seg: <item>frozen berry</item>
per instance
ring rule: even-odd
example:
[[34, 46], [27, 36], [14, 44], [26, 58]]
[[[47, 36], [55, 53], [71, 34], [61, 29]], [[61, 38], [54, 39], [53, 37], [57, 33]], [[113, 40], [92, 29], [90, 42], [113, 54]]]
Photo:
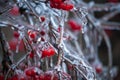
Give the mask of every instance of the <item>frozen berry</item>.
[[29, 67], [25, 70], [25, 74], [28, 76], [35, 76], [36, 75], [36, 71], [34, 67], [30, 67], [29, 69]]
[[43, 37], [45, 35], [45, 31], [42, 30], [40, 33]]
[[15, 38], [17, 38], [21, 35], [16, 31], [15, 30], [13, 34]]
[[17, 6], [12, 6], [14, 7], [10, 10], [10, 14], [14, 16], [18, 16], [20, 14], [19, 9], [19, 7]]
[[43, 23], [45, 21], [45, 17], [43, 16], [41, 16], [40, 19]]
[[[14, 38], [9, 41], [9, 45], [11, 50], [15, 51], [18, 44], [18, 39], [16, 38]], [[21, 40], [19, 46], [19, 51], [24, 51], [24, 47], [25, 49], [24, 45], [23, 40]]]
[[53, 56], [55, 54], [55, 50], [51, 47], [47, 49], [44, 49], [42, 52], [42, 58], [47, 57]]
[[34, 57], [34, 53], [32, 52], [30, 52], [29, 57], [32, 58]]
[[99, 65], [95, 67], [95, 69], [97, 73], [101, 73], [102, 71], [102, 66]]
[[81, 30], [81, 25], [80, 25], [76, 22], [73, 20], [69, 20], [68, 23], [70, 27], [73, 31], [77, 31]]

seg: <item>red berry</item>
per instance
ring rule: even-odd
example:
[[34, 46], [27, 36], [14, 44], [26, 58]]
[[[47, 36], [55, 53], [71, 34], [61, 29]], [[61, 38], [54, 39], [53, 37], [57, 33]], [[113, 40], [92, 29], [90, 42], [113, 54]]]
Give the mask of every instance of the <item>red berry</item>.
[[13, 32], [15, 33], [13, 33], [15, 38], [17, 38], [21, 35], [16, 31]]
[[77, 31], [81, 30], [81, 25], [80, 25], [74, 21], [73, 20], [69, 20], [68, 23], [70, 27], [73, 31]]
[[[11, 50], [15, 51], [18, 43], [18, 39], [16, 38], [14, 38], [9, 41], [9, 45]], [[19, 47], [19, 51], [24, 51], [24, 44], [22, 40], [21, 39]]]
[[12, 40], [10, 41], [9, 42], [10, 50], [14, 50], [15, 52], [16, 48], [17, 43], [15, 39], [14, 41]]
[[51, 56], [55, 54], [55, 51], [51, 46], [48, 51], [50, 54], [47, 56]]
[[18, 16], [20, 14], [19, 9], [20, 8], [16, 6], [12, 6], [14, 7], [10, 10], [10, 14], [14, 16]]
[[72, 9], [73, 9], [73, 5], [71, 4], [67, 4], [65, 8], [63, 9], [68, 11]]
[[41, 73], [39, 76], [39, 80], [44, 80], [44, 76], [45, 78], [44, 74]]
[[29, 57], [32, 58], [34, 57], [34, 53], [32, 52], [30, 52]]
[[50, 2], [51, 9], [52, 8], [60, 9], [59, 4], [52, 2]]
[[53, 8], [55, 8], [55, 3], [54, 5], [51, 1], [50, 3], [50, 7]]
[[42, 37], [41, 36], [41, 41], [45, 41], [46, 40]]
[[96, 68], [95, 69], [97, 73], [101, 73], [102, 71], [102, 66], [98, 65], [94, 67]]
[[61, 9], [69, 11], [69, 10], [73, 9], [73, 5], [71, 4], [61, 3], [60, 6]]
[[26, 78], [26, 77], [28, 77], [23, 74], [19, 74], [18, 76], [19, 80], [26, 80]]
[[39, 80], [39, 76], [37, 75], [35, 75], [33, 79], [34, 80]]
[[29, 38], [35, 39], [36, 37], [36, 33], [35, 32], [31, 32], [29, 36], [31, 37]]
[[53, 56], [55, 54], [55, 50], [51, 47], [47, 49], [44, 49], [42, 52], [42, 58], [47, 57]]
[[27, 32], [30, 38], [35, 39], [37, 35], [35, 31], [29, 30], [27, 31], [29, 32]]
[[45, 17], [43, 16], [40, 17], [40, 18], [43, 23], [45, 21]]
[[45, 35], [45, 31], [42, 30], [40, 33], [43, 37]]
[[62, 3], [59, 5], [61, 9], [65, 10], [66, 9], [66, 5], [68, 4]]
[[35, 78], [35, 76], [36, 76], [37, 79], [38, 76], [35, 75], [37, 75], [39, 75], [43, 73], [39, 68], [35, 67], [27, 67], [29, 68], [25, 69], [25, 71], [24, 71], [28, 78], [31, 77]]
[[72, 9], [73, 9], [74, 6], [71, 4], [64, 3], [65, 0], [50, 0], [50, 6], [53, 8], [60, 9], [68, 11]]
[[31, 76], [32, 77], [36, 75], [36, 71], [34, 67], [29, 67], [31, 68], [27, 68], [25, 71], [25, 73], [27, 76]]

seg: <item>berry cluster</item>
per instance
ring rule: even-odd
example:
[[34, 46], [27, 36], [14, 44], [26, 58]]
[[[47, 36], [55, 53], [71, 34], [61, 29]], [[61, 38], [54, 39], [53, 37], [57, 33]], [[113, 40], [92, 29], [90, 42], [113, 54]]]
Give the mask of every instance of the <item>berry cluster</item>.
[[73, 7], [73, 4], [71, 4], [65, 3], [65, 0], [50, 0], [50, 6], [53, 8], [60, 9], [64, 10], [69, 11], [72, 9], [73, 9], [74, 5]]
[[[6, 80], [59, 80], [59, 75], [55, 72], [57, 71], [49, 70], [45, 72], [44, 72], [37, 67], [28, 67], [23, 71], [25, 72], [20, 72], [15, 74], [11, 77]], [[71, 76], [65, 72], [60, 72], [62, 80], [67, 80], [71, 78]], [[4, 80], [6, 78], [2, 75], [0, 75], [0, 80]]]

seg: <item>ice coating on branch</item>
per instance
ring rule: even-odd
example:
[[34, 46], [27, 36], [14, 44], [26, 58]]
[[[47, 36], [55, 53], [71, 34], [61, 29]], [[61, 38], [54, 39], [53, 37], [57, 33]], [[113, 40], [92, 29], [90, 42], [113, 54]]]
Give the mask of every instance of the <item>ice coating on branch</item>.
[[[95, 73], [93, 69], [85, 59], [83, 56], [79, 56], [78, 54], [70, 53], [70, 52], [66, 47], [65, 45], [64, 48], [63, 48], [65, 52], [64, 55], [64, 59], [68, 59], [67, 60], [71, 62], [69, 63], [72, 63], [79, 72], [80, 70], [81, 75], [85, 78], [87, 79], [94, 80], [96, 79], [95, 76], [96, 78]], [[73, 56], [73, 54], [74, 54], [74, 55]]]
[[[6, 5], [0, 5], [0, 28], [7, 27], [11, 28], [13, 31], [17, 31], [20, 33], [19, 40], [23, 40], [25, 47], [25, 53], [24, 57], [21, 57], [15, 65], [13, 65], [14, 69], [20, 68], [21, 69], [19, 66], [20, 63], [26, 63], [24, 67], [28, 66], [26, 67], [34, 66], [38, 67], [38, 62], [39, 63], [41, 64], [40, 67], [43, 71], [47, 71], [50, 69], [56, 72], [57, 71], [56, 75], [57, 74], [59, 74], [59, 78], [61, 79], [64, 77], [61, 77], [62, 71], [66, 72], [67, 73], [69, 72], [68, 67], [68, 63], [74, 67], [75, 71], [73, 70], [72, 69], [71, 73], [77, 76], [70, 75], [68, 80], [72, 78], [74, 80], [80, 80], [84, 79], [89, 80], [96, 80], [96, 74], [98, 80], [102, 80], [104, 78], [103, 76], [107, 77], [111, 79], [111, 75], [114, 76], [115, 71], [114, 69], [114, 73], [111, 73], [111, 64], [112, 66], [111, 57], [111, 47], [108, 36], [105, 34], [104, 29], [115, 29], [120, 30], [119, 26], [120, 24], [118, 23], [109, 23], [108, 20], [112, 17], [120, 12], [120, 5], [118, 4], [112, 4], [112, 3], [101, 5], [103, 4], [97, 4], [93, 2], [89, 3], [86, 3], [82, 0], [21, 0], [16, 0], [16, 2], [11, 0], [5, 4], [3, 0], [2, 4], [3, 3]], [[101, 43], [102, 39], [104, 39], [108, 48], [109, 57], [108, 68], [105, 74], [100, 75], [99, 73], [95, 73], [94, 69], [92, 69], [96, 66], [92, 65], [98, 58], [98, 48]], [[81, 25], [76, 32], [73, 31], [69, 29], [67, 23], [69, 19], [73, 19], [74, 20]], [[95, 11], [104, 11], [102, 10], [109, 11], [113, 11], [113, 12], [104, 16], [100, 19], [96, 19], [93, 13]], [[45, 58], [42, 58], [42, 51], [46, 49], [50, 49], [48, 47], [52, 48], [55, 54], [52, 54], [52, 56], [45, 56]], [[17, 11], [12, 10], [15, 14], [11, 14], [9, 11], [15, 6], [12, 5], [16, 5], [18, 6]], [[30, 52], [34, 52], [34, 57], [32, 58], [28, 57], [29, 54], [30, 56]], [[17, 45], [16, 53], [19, 53], [18, 48], [19, 50], [19, 41]], [[48, 54], [50, 50], [43, 52], [49, 55], [51, 54]], [[44, 21], [40, 20], [41, 17], [44, 17]], [[7, 73], [8, 74], [11, 69], [10, 67]], [[44, 36], [41, 32], [42, 31], [45, 33]], [[19, 13], [17, 13], [17, 12], [20, 12], [19, 15], [14, 15]], [[10, 50], [12, 53], [12, 50], [8, 49], [8, 53]], [[100, 64], [99, 60], [97, 64]], [[8, 76], [9, 75], [4, 76], [7, 78]], [[53, 2], [52, 5], [49, 3]], [[8, 41], [4, 40], [2, 40], [6, 42]], [[72, 26], [75, 28], [75, 25]], [[6, 4], [8, 4], [8, 8], [7, 6]], [[8, 66], [12, 67], [11, 65]], [[101, 73], [103, 73], [102, 70]], [[67, 74], [63, 73], [65, 74], [63, 76]]]

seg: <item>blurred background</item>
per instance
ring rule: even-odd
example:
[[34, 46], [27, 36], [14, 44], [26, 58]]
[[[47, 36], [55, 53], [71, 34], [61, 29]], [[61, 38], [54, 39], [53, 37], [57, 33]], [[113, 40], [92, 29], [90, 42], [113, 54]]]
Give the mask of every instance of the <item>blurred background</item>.
[[[112, 47], [113, 59], [113, 66], [119, 67], [118, 68], [118, 75], [113, 79], [116, 80], [120, 80], [120, 31], [118, 30], [106, 30], [106, 32], [108, 35], [110, 39]], [[107, 65], [107, 61], [106, 57], [109, 56], [105, 53], [107, 53], [107, 48], [105, 43], [104, 40], [99, 48], [99, 52], [100, 60], [104, 63], [102, 64]], [[97, 3], [98, 3], [102, 4], [107, 3], [111, 1], [112, 2], [120, 2], [120, 0], [85, 0], [86, 2], [95, 1]], [[114, 16], [114, 17], [109, 20], [109, 21], [113, 21], [118, 22], [120, 23], [120, 13]], [[96, 12], [94, 13], [97, 18], [100, 18], [107, 13], [109, 12], [105, 12], [103, 11], [101, 12]]]

